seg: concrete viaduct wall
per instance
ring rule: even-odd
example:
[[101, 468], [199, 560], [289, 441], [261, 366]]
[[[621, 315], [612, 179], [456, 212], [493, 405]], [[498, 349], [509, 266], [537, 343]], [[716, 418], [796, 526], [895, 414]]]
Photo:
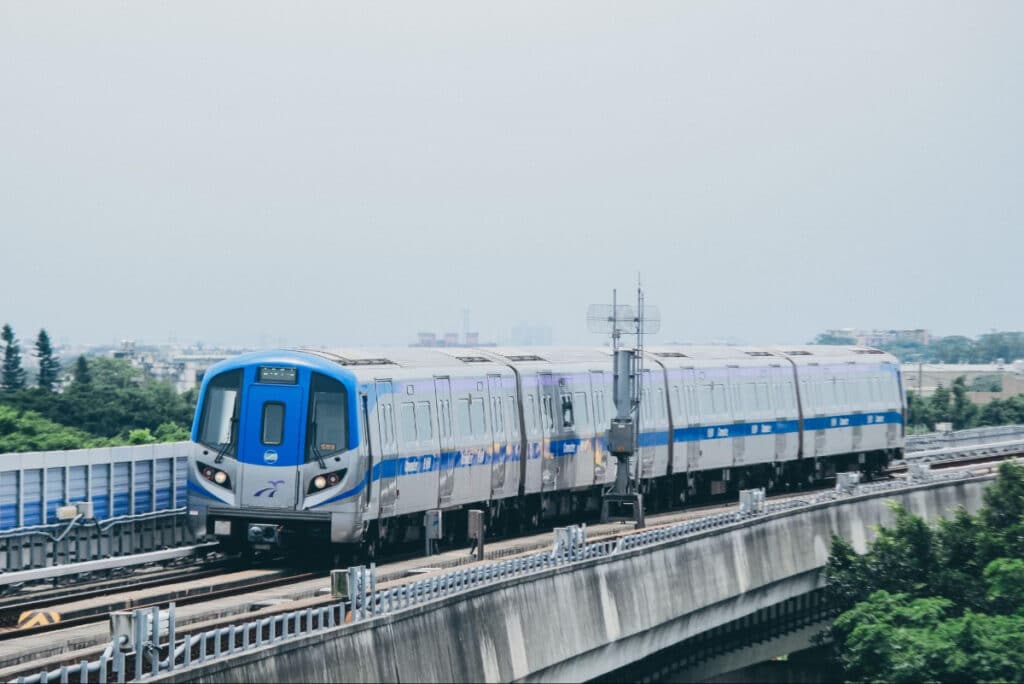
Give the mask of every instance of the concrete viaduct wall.
[[[163, 675], [153, 680], [191, 682], [267, 681], [288, 682], [377, 681], [582, 681], [614, 670], [699, 633], [820, 586], [820, 570], [827, 559], [832, 534], [842, 535], [863, 553], [878, 524], [890, 524], [894, 517], [885, 502], [892, 499], [931, 521], [960, 504], [972, 512], [980, 508], [983, 490], [992, 477], [933, 484], [908, 492], [890, 492], [848, 499], [749, 520], [727, 529], [710, 531], [681, 540], [513, 579], [363, 622]], [[632, 587], [624, 593], [612, 591], [619, 585]]]

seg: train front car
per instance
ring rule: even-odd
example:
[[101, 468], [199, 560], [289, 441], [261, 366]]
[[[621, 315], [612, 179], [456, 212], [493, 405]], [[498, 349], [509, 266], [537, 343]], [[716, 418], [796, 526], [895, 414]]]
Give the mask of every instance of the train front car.
[[278, 547], [301, 547], [306, 541], [318, 544], [307, 549], [329, 548], [332, 542], [358, 542], [361, 526], [359, 496], [345, 496], [346, 491], [359, 489], [364, 477], [359, 456], [359, 430], [356, 406], [356, 381], [351, 372], [316, 355], [301, 352], [281, 351], [248, 354], [213, 365], [204, 378], [192, 430], [194, 449], [189, 468], [189, 510], [196, 534], [216, 537], [227, 551], [269, 550]]

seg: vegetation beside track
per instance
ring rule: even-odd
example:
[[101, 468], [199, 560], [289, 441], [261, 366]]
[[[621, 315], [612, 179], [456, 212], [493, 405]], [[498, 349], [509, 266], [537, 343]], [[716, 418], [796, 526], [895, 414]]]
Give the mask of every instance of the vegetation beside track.
[[829, 599], [840, 613], [829, 631], [833, 641], [836, 665], [842, 668], [844, 680], [906, 682], [1024, 681], [1024, 467], [1006, 461], [1000, 466], [998, 478], [985, 493], [983, 508], [974, 516], [961, 509], [934, 527], [897, 506], [895, 526], [881, 529], [866, 555], [859, 556], [849, 543], [835, 536], [826, 570]]

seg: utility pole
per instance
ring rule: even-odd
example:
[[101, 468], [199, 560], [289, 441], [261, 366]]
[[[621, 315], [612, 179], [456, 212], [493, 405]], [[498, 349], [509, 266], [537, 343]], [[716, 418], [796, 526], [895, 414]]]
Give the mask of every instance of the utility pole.
[[[616, 479], [610, 490], [603, 494], [601, 522], [612, 520], [634, 520], [637, 529], [644, 527], [643, 499], [638, 486], [640, 472], [638, 458], [636, 464], [636, 472], [631, 478], [630, 461], [638, 451], [639, 435], [642, 431], [641, 416], [644, 335], [656, 332], [661, 321], [656, 310], [646, 312], [642, 288], [638, 286], [636, 309], [628, 305], [618, 305], [617, 293], [614, 289], [612, 307], [605, 305], [591, 305], [588, 310], [588, 325], [592, 332], [611, 334], [613, 350], [613, 393], [616, 415], [611, 421], [607, 435], [608, 450], [616, 457]], [[632, 349], [620, 349], [621, 334], [632, 334], [636, 336], [636, 346]]]

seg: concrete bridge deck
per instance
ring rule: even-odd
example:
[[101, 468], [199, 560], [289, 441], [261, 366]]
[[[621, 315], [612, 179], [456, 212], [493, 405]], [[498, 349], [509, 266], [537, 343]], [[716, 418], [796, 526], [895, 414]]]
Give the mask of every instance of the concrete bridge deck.
[[250, 681], [311, 682], [354, 681], [580, 681], [598, 677], [699, 634], [818, 588], [833, 535], [840, 535], [863, 552], [877, 525], [891, 523], [894, 517], [886, 501], [895, 501], [931, 521], [962, 505], [972, 512], [981, 507], [983, 491], [993, 475], [962, 480], [931, 482], [914, 489], [871, 493], [756, 517], [720, 529], [698, 532], [681, 539], [519, 576], [348, 625], [242, 652], [153, 677], [154, 681], [209, 682]]

